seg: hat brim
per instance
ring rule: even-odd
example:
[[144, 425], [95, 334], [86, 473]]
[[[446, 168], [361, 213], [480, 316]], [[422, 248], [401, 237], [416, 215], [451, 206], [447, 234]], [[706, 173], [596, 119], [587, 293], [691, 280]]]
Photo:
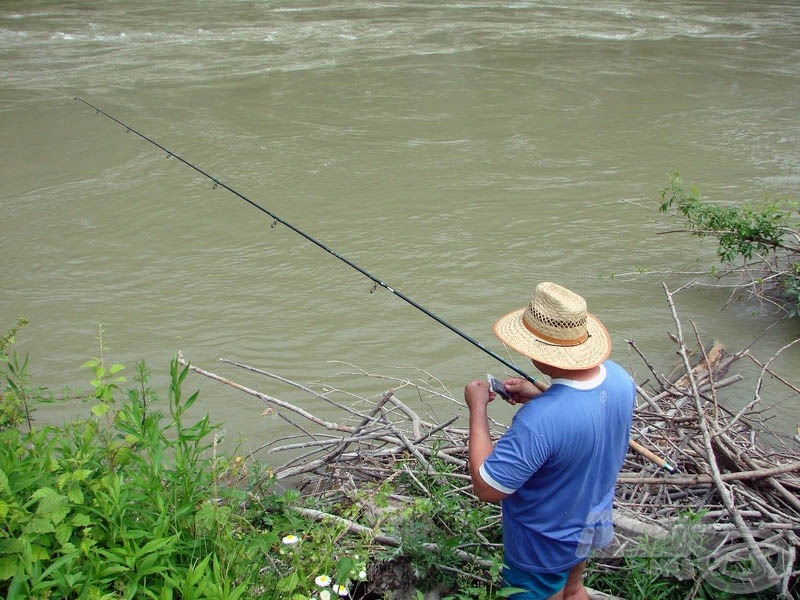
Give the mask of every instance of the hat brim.
[[581, 344], [569, 346], [560, 346], [536, 337], [523, 323], [524, 308], [511, 312], [497, 320], [493, 328], [495, 335], [505, 344], [526, 357], [559, 368], [573, 370], [587, 369], [599, 365], [611, 354], [611, 339], [604, 325], [591, 314], [587, 314], [587, 340]]

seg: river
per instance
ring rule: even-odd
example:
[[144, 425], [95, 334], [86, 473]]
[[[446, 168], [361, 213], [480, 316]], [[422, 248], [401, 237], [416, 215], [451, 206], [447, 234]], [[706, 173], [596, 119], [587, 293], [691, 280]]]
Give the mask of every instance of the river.
[[[98, 1], [7, 0], [0, 4], [0, 250], [2, 254], [0, 324], [4, 332], [22, 315], [31, 321], [19, 336], [18, 352], [30, 355], [32, 376], [41, 385], [86, 389], [91, 374], [79, 365], [99, 353], [98, 332], [102, 325], [105, 361], [125, 364], [129, 378], [137, 361], [145, 359], [163, 396], [168, 363], [179, 349], [195, 364], [237, 380], [241, 374], [216, 359], [235, 359], [305, 384], [343, 387], [368, 397], [390, 383], [335, 375], [352, 370], [423, 379], [435, 376], [456, 398], [468, 379], [509, 373], [504, 366], [403, 301], [344, 264], [229, 193], [74, 99], [77, 95], [119, 118], [305, 232], [502, 356], [512, 358], [491, 334], [493, 319], [527, 302], [535, 283], [550, 279], [581, 293], [615, 336], [614, 358], [647, 377], [625, 342], [631, 339], [664, 372], [675, 362], [672, 319], [661, 282], [675, 288], [716, 266], [714, 244], [679, 233], [654, 209], [673, 170], [715, 203], [800, 195], [800, 5], [795, 1], [493, 1], [257, 0]], [[727, 289], [694, 286], [676, 297], [687, 334], [693, 319], [703, 338], [739, 351], [776, 319], [753, 302], [729, 303]], [[187, 385], [202, 388], [200, 407], [224, 424], [228, 440], [255, 446], [284, 431], [282, 421], [260, 417], [258, 400], [194, 378]], [[791, 434], [800, 420], [799, 398], [783, 391], [764, 399], [777, 430]], [[763, 361], [800, 335], [798, 320], [771, 329], [752, 349]], [[73, 400], [40, 406], [35, 416], [44, 423], [87, 412], [86, 404]], [[315, 400], [264, 377], [252, 385], [313, 409]], [[784, 377], [797, 376], [800, 350], [796, 344], [771, 364]], [[749, 384], [726, 394], [734, 405], [753, 397], [753, 365]], [[452, 414], [452, 403], [429, 409]]]

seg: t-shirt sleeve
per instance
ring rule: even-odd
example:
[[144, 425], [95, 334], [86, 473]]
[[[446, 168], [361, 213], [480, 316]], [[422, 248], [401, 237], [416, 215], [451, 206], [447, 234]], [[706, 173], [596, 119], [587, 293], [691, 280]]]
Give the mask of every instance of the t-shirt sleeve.
[[480, 469], [480, 473], [486, 483], [505, 494], [512, 494], [527, 481], [544, 463], [549, 455], [547, 438], [542, 431], [533, 431], [522, 424], [514, 423], [498, 441], [493, 451], [484, 462]]

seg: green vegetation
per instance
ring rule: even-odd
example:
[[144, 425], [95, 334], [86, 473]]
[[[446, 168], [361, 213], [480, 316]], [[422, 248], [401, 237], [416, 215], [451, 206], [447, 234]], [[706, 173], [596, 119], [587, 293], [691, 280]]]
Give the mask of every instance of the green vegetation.
[[90, 418], [61, 427], [36, 427], [28, 409], [33, 401], [27, 379], [27, 358], [20, 361], [13, 350], [15, 334], [24, 321], [2, 339], [0, 370], [4, 383], [0, 404], [4, 418], [0, 434], [0, 586], [4, 598], [180, 598], [184, 599], [289, 598], [323, 598], [331, 594], [328, 585], [353, 586], [365, 572], [365, 552], [359, 540], [342, 539], [341, 530], [304, 521], [290, 508], [297, 496], [276, 489], [268, 473], [248, 469], [240, 456], [228, 459], [216, 455], [214, 427], [206, 417], [191, 421], [189, 415], [198, 393], [187, 396], [181, 391], [188, 371], [172, 361], [166, 416], [152, 407], [160, 402], [148, 383], [149, 371], [140, 363], [127, 399], [119, 405], [122, 365], [105, 366], [102, 356], [85, 363], [93, 372], [94, 403]]
[[737, 206], [714, 204], [704, 200], [696, 189], [686, 189], [679, 175], [674, 173], [668, 186], [661, 191], [660, 212], [671, 214], [683, 222], [694, 235], [701, 237], [715, 237], [718, 242], [717, 253], [727, 275], [734, 273], [747, 277], [737, 287], [783, 308], [792, 316], [800, 316], [800, 224], [797, 207], [785, 200], [769, 200]]

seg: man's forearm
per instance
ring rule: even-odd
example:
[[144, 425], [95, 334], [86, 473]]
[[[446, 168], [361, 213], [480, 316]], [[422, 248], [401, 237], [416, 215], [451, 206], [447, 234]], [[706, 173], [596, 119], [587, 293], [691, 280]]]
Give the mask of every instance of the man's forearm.
[[471, 475], [474, 481], [480, 467], [488, 456], [492, 453], [493, 448], [488, 421], [487, 408], [484, 406], [473, 409], [470, 413], [469, 457], [470, 461], [470, 469]]
[[493, 447], [488, 421], [487, 406], [482, 406], [471, 409], [470, 416], [469, 457], [470, 473], [475, 493], [480, 499], [492, 502], [498, 502], [504, 496], [492, 488], [484, 481], [480, 474], [480, 468], [487, 457], [491, 454]]

